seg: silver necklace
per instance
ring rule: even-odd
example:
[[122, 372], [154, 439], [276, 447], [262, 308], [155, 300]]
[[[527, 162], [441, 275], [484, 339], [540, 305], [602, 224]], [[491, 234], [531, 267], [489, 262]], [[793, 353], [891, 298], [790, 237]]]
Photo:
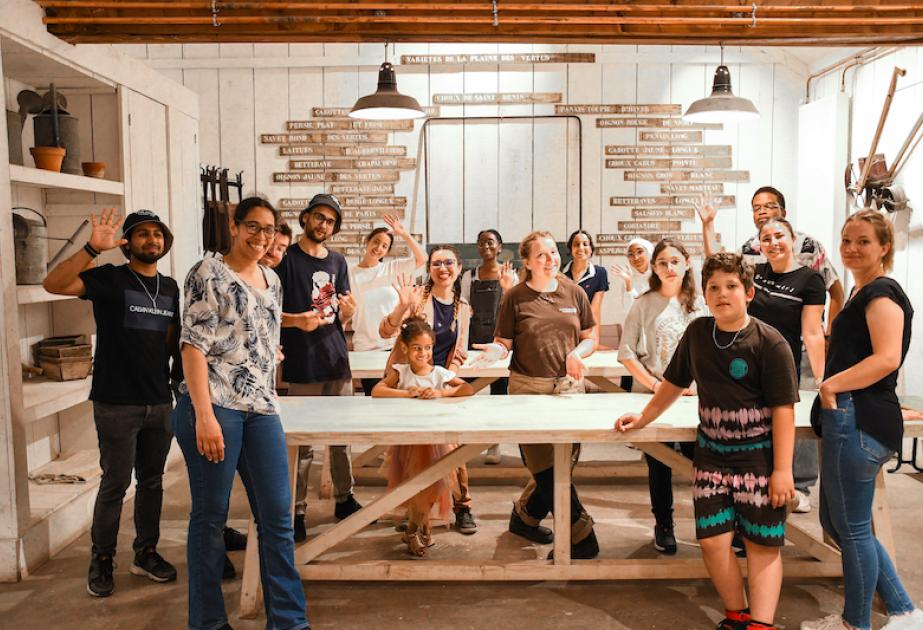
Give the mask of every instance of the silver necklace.
[[160, 277], [158, 272], [156, 275], [156, 285], [155, 294], [152, 296], [144, 283], [138, 275], [134, 271], [129, 265], [128, 269], [137, 280], [142, 287], [145, 293], [151, 301], [153, 309], [157, 307], [156, 302], [157, 297], [159, 297], [160, 283]]
[[713, 320], [713, 340], [716, 347], [721, 350], [725, 350], [732, 346], [736, 341], [738, 337], [741, 333], [746, 328], [749, 323], [749, 316], [747, 316], [743, 327], [736, 332], [731, 340], [728, 344], [722, 346], [718, 342], [716, 336], [716, 320]]

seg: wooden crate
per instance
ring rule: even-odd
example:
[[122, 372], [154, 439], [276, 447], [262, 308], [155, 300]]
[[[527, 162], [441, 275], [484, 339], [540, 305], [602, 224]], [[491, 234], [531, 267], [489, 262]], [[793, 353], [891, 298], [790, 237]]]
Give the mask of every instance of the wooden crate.
[[51, 379], [59, 381], [78, 380], [86, 378], [90, 374], [92, 367], [92, 357], [63, 357], [57, 358], [40, 356], [39, 360], [39, 364], [43, 371], [45, 376]]

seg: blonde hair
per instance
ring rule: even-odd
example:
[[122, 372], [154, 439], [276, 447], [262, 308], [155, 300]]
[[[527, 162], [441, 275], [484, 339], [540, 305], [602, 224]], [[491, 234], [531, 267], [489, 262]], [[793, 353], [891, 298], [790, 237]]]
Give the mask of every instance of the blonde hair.
[[886, 274], [892, 270], [894, 261], [894, 233], [892, 225], [879, 211], [867, 208], [850, 215], [846, 220], [841, 231], [841, 236], [843, 231], [850, 222], [861, 221], [869, 224], [872, 228], [880, 245], [889, 245], [888, 252], [882, 257], [881, 264]]
[[[529, 257], [534, 242], [544, 238], [549, 238], [555, 242], [554, 236], [551, 232], [543, 230], [536, 230], [526, 235], [521, 242], [519, 248], [519, 254], [523, 262]], [[531, 273], [525, 265], [523, 265], [524, 281], [531, 280]]]

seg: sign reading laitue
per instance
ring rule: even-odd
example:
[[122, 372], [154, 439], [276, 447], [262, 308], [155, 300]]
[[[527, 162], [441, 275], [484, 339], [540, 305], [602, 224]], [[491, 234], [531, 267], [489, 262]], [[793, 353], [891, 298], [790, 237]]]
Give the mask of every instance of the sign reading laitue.
[[[406, 206], [407, 198], [403, 196], [341, 196], [339, 199], [341, 207], [385, 206]], [[302, 209], [306, 207], [311, 200], [308, 198], [281, 198], [278, 203], [279, 209]]]
[[605, 145], [605, 155], [626, 156], [665, 156], [718, 157], [731, 156], [731, 145], [680, 145], [676, 146], [662, 145]]
[[723, 128], [722, 123], [698, 123], [688, 122], [678, 118], [596, 118], [596, 127], [601, 128], [676, 128], [702, 130], [719, 130]]
[[399, 171], [348, 171], [340, 172], [325, 171], [321, 172], [279, 172], [273, 173], [273, 181], [277, 183], [311, 183], [334, 182], [397, 182], [399, 178]]
[[562, 99], [562, 93], [520, 92], [514, 93], [444, 93], [434, 94], [432, 98], [434, 103], [445, 105], [499, 105], [538, 104], [559, 103]]
[[340, 119], [330, 120], [323, 119], [319, 120], [287, 121], [286, 126], [287, 131], [334, 130], [388, 130], [411, 131], [414, 127], [413, 120], [396, 120], [392, 121], [378, 120], [363, 121], [348, 119]]
[[336, 145], [318, 144], [316, 145], [306, 145], [280, 146], [279, 151], [279, 156], [306, 156], [335, 157], [339, 156], [350, 157], [406, 157], [408, 147], [399, 145]]
[[646, 115], [681, 115], [681, 106], [677, 104], [562, 104], [555, 106], [555, 115], [594, 115], [617, 114]]
[[[312, 107], [312, 117], [317, 118], [340, 118], [347, 117], [352, 109], [348, 107]], [[439, 107], [435, 106], [423, 106], [422, 108], [427, 117], [435, 117], [439, 116]], [[373, 121], [364, 121], [368, 123]]]
[[657, 159], [653, 158], [610, 158], [605, 160], [605, 167], [613, 169], [677, 169], [700, 168], [707, 169], [718, 168], [727, 169], [732, 167], [732, 159], [728, 157], [709, 158], [699, 157], [682, 157], [678, 158]]
[[298, 170], [365, 169], [386, 169], [411, 170], [416, 168], [416, 158], [333, 158], [330, 159], [289, 160], [289, 169]]
[[639, 132], [639, 140], [643, 142], [659, 142], [673, 144], [691, 144], [700, 143], [704, 140], [702, 131], [676, 131], [670, 130], [668, 131], [643, 131]]
[[649, 182], [672, 181], [731, 182], [749, 182], [749, 171], [739, 171], [726, 170], [722, 171], [624, 171], [624, 181], [645, 181]]
[[327, 143], [340, 144], [351, 144], [359, 142], [386, 144], [388, 139], [388, 132], [364, 131], [319, 131], [314, 133], [268, 134], [261, 134], [260, 138], [261, 144], [278, 144], [282, 145]]
[[401, 55], [401, 65], [442, 65], [511, 64], [575, 63], [595, 63], [595, 53], [508, 53], [506, 54], [470, 54], [430, 55]]
[[386, 195], [390, 195], [394, 194], [394, 183], [334, 183], [329, 186], [328, 192], [337, 195], [362, 195], [367, 194]]

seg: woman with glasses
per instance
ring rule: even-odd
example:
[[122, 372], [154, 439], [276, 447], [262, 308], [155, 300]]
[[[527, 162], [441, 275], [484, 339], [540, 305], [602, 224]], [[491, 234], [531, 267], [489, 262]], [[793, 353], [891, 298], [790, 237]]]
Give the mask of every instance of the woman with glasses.
[[[618, 354], [619, 360], [633, 376], [633, 392], [655, 392], [663, 379], [663, 375], [688, 325], [708, 311], [696, 285], [688, 252], [680, 242], [663, 238], [653, 249], [653, 274], [650, 280], [650, 288], [635, 301], [626, 319]], [[652, 509], [655, 519], [654, 546], [657, 551], [670, 555], [677, 553], [673, 516], [672, 472], [670, 467], [649, 455], [645, 455], [648, 468], [649, 491]], [[675, 443], [685, 456], [692, 458], [694, 446], [692, 442]]]
[[294, 563], [294, 543], [290, 507], [291, 495], [286, 446], [275, 389], [282, 312], [280, 280], [274, 272], [257, 264], [273, 241], [280, 218], [276, 210], [262, 198], [247, 198], [237, 205], [230, 231], [232, 242], [227, 254], [203, 259], [192, 268], [186, 278], [181, 348], [185, 380], [171, 421], [186, 462], [192, 503], [188, 531], [187, 558], [189, 577], [189, 628], [229, 628], [221, 587], [224, 552], [223, 530], [227, 519], [231, 489], [235, 474], [240, 473], [257, 525], [262, 582], [268, 626], [297, 629], [308, 628], [304, 591]]
[[[423, 318], [433, 328], [435, 335], [432, 359], [434, 365], [444, 367], [457, 374], [467, 356], [467, 352], [471, 311], [469, 304], [462, 296], [460, 287], [461, 257], [454, 247], [447, 245], [436, 245], [430, 251], [427, 267], [428, 277], [424, 285], [417, 285], [411, 276], [401, 275], [395, 287], [399, 297], [398, 305], [380, 321], [379, 332], [382, 338], [393, 338], [398, 335], [405, 320], [412, 316]], [[469, 492], [467, 468], [462, 466], [456, 470], [459, 486], [453, 490], [455, 528], [463, 534], [475, 534], [477, 526], [471, 511], [472, 502]], [[386, 372], [395, 364], [406, 364], [409, 360], [401, 344], [395, 344], [387, 363]]]

